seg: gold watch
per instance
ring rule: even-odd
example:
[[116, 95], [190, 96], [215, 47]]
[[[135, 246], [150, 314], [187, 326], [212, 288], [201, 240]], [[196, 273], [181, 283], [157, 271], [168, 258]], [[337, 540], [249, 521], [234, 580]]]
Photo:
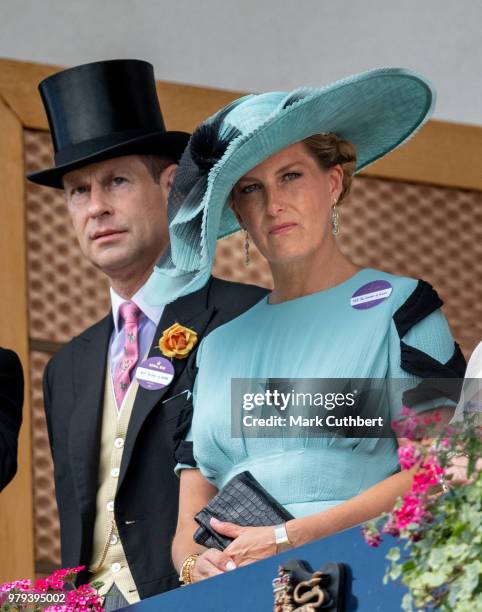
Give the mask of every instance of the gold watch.
[[192, 554], [186, 557], [183, 562], [181, 568], [179, 577], [179, 581], [184, 585], [190, 584], [193, 582], [192, 575], [192, 571], [197, 559], [201, 555], [198, 553], [196, 554]]

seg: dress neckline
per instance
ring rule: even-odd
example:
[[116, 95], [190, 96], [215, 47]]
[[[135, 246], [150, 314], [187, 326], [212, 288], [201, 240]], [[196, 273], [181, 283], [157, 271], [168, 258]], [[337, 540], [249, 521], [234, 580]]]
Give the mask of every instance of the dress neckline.
[[361, 275], [367, 272], [373, 272], [373, 268], [362, 268], [355, 273], [355, 274], [338, 284], [328, 288], [308, 294], [299, 297], [273, 304], [269, 302], [270, 293], [264, 297], [262, 302], [269, 308], [283, 307], [283, 305], [295, 303], [312, 298], [315, 296], [326, 295], [351, 283]]

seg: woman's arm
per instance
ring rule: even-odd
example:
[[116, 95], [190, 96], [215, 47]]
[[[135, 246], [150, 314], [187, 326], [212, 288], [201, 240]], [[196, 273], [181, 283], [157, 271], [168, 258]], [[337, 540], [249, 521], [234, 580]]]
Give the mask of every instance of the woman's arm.
[[180, 492], [178, 522], [172, 546], [172, 557], [175, 566], [179, 573], [183, 562], [189, 555], [200, 554], [191, 572], [192, 578], [196, 581], [219, 574], [236, 567], [229, 555], [215, 549], [207, 549], [193, 541], [193, 535], [198, 526], [193, 517], [216, 495], [217, 490], [201, 473], [199, 469], [183, 469], [180, 478]]
[[360, 494], [334, 507], [310, 516], [289, 521], [286, 526], [289, 540], [295, 546], [299, 546], [313, 540], [328, 536], [360, 524], [392, 510], [398, 497], [402, 496], [409, 490], [413, 476], [418, 467], [416, 466], [410, 470], [404, 470], [393, 475], [376, 484]]
[[[374, 518], [387, 511], [392, 509], [398, 497], [407, 492], [410, 487], [413, 475], [418, 467], [399, 472], [385, 479], [358, 495], [327, 510], [305, 517], [291, 520], [286, 523], [288, 538], [293, 546], [300, 546], [313, 540], [319, 539], [349, 528]], [[244, 565], [276, 554], [276, 547], [273, 527], [240, 527], [231, 523], [215, 521], [211, 523], [214, 528], [223, 535], [236, 538], [224, 551], [234, 560], [237, 566]]]

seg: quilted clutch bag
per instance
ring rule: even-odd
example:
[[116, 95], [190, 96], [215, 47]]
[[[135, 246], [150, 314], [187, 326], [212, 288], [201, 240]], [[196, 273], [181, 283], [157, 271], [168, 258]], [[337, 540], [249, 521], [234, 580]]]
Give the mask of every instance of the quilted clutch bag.
[[249, 471], [245, 471], [232, 478], [210, 502], [194, 517], [199, 526], [193, 537], [196, 542], [209, 548], [215, 548], [223, 551], [230, 543], [232, 539], [218, 533], [210, 526], [210, 518], [214, 517], [221, 521], [231, 522], [241, 526], [263, 526], [278, 525], [294, 518], [290, 513], [265, 490]]

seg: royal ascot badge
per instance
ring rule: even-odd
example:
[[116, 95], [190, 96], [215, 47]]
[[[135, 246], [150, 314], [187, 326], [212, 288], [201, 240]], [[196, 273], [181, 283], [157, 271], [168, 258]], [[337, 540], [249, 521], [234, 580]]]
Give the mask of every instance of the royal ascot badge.
[[383, 280], [376, 280], [368, 283], [359, 288], [352, 296], [350, 300], [350, 304], [354, 309], [363, 310], [375, 307], [387, 299], [391, 294], [393, 289], [391, 284], [387, 281]]
[[162, 336], [159, 341], [159, 349], [164, 356], [170, 358], [184, 359], [188, 357], [193, 348], [196, 344], [198, 339], [197, 334], [194, 330], [185, 327], [178, 323], [177, 322], [163, 332]]
[[159, 390], [169, 385], [173, 379], [174, 375], [174, 368], [171, 361], [163, 357], [151, 357], [146, 359], [137, 367], [135, 376], [140, 386], [148, 390]]

